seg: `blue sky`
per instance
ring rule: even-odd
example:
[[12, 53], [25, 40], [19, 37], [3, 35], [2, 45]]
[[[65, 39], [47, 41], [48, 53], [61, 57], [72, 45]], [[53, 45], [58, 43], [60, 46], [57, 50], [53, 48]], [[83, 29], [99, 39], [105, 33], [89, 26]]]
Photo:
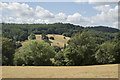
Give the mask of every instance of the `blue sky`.
[[[67, 15], [71, 15], [75, 13], [76, 12], [80, 13], [84, 16], [89, 17], [96, 15], [98, 13], [99, 13], [101, 12], [94, 9], [92, 8], [101, 4], [90, 4], [87, 2], [75, 3], [77, 2], [29, 2], [31, 3], [26, 2], [27, 4], [34, 8], [39, 5], [40, 6], [50, 11], [51, 12], [56, 14], [60, 12], [66, 13]], [[110, 4], [110, 5], [112, 8], [116, 6], [116, 4]]]
[[117, 22], [118, 24], [117, 17], [118, 17], [117, 14], [118, 5], [116, 4], [112, 4], [96, 3], [80, 2], [82, 3], [74, 2], [22, 2], [18, 3], [19, 2], [15, 3], [1, 3], [2, 7], [2, 21], [4, 22], [6, 21], [8, 23], [53, 23], [57, 22], [70, 23], [79, 25], [88, 26], [101, 25], [110, 26], [116, 28], [117, 28]]
[[[32, 2], [27, 4], [31, 5], [30, 6], [35, 8], [37, 4], [38, 5], [39, 5], [44, 8], [50, 11], [51, 12], [56, 14], [60, 12], [66, 13], [68, 16], [70, 14], [71, 15], [75, 13], [76, 12], [81, 13], [83, 15], [88, 17], [97, 14], [95, 13], [99, 13], [99, 11], [97, 11], [92, 8], [94, 5], [95, 4], [91, 5], [88, 5], [88, 3], [80, 3], [66, 2], [58, 2], [60, 3], [56, 2], [47, 2], [35, 3], [33, 4]], [[88, 11], [90, 14], [87, 14]]]

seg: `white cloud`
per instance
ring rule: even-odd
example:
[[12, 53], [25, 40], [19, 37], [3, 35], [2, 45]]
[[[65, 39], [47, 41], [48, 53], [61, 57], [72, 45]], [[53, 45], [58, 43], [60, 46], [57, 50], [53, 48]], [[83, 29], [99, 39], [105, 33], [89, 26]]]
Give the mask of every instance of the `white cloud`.
[[77, 12], [72, 15], [66, 15], [66, 14], [61, 12], [57, 14], [54, 14], [48, 10], [45, 9], [40, 6], [36, 6], [36, 8], [34, 9], [27, 4], [23, 3], [0, 3], [1, 7], [0, 8], [2, 7], [2, 10], [4, 14], [5, 12], [3, 19], [3, 21], [9, 23], [53, 23], [58, 22], [69, 23], [67, 22], [74, 24], [86, 26], [91, 25], [102, 25], [102, 23], [112, 23], [113, 28], [114, 27], [117, 27], [118, 21], [117, 23], [118, 17], [118, 6], [117, 6], [113, 8], [109, 5], [103, 5], [94, 7], [92, 7], [96, 10], [100, 11], [100, 13], [95, 15], [96, 16], [88, 17], [90, 18], [82, 16], [79, 12], [78, 14]]
[[46, 23], [46, 20], [37, 19], [33, 22], [36, 23]]
[[113, 23], [113, 26], [117, 20], [118, 22], [118, 6], [116, 6], [113, 8], [112, 8], [108, 5], [101, 5], [103, 6], [98, 6], [93, 8], [99, 11], [101, 11], [101, 13], [96, 15], [96, 16], [91, 17], [91, 19], [93, 22], [94, 23], [99, 23], [97, 24], [102, 23]]
[[99, 11], [101, 11], [108, 12], [110, 9], [110, 5], [100, 5], [102, 6], [97, 6], [93, 8], [97, 10]]
[[74, 24], [87, 25], [91, 23], [89, 19], [90, 18], [83, 17], [81, 14], [77, 13], [72, 14], [74, 15], [69, 15], [67, 19], [67, 22], [73, 23]]
[[67, 19], [67, 17], [65, 13], [57, 13], [59, 14], [55, 15], [56, 20], [61, 21], [63, 21]]
[[2, 7], [2, 11], [6, 13], [11, 16], [14, 16], [26, 18], [34, 16], [34, 13], [33, 8], [29, 7], [29, 5], [22, 3], [24, 4], [16, 3], [7, 3], [9, 4], [5, 3], [0, 3], [1, 7]]
[[82, 2], [95, 3], [99, 3], [97, 2], [102, 3], [106, 2], [105, 3], [107, 2], [109, 3], [112, 2], [119, 2], [119, 0], [75, 0], [75, 2]]
[[2, 23], [2, 15], [0, 13], [0, 23]]
[[[118, 21], [117, 21], [113, 23], [113, 28], [118, 28]], [[119, 23], [119, 25], [120, 25], [120, 24]]]
[[75, 0], [75, 2], [88, 2], [90, 0]]
[[34, 22], [34, 18], [25, 18], [27, 19], [23, 18], [25, 19], [19, 17], [15, 18], [11, 17], [3, 17], [2, 20], [3, 22], [8, 23], [26, 23], [30, 24]]
[[50, 12], [47, 10], [46, 10], [43, 8], [39, 6], [36, 7], [36, 13], [35, 11], [36, 17], [43, 18], [54, 18], [54, 14]]
[[119, 2], [119, 0], [88, 0], [90, 4], [91, 3], [102, 2], [100, 3], [106, 2], [110, 3], [111, 2]]

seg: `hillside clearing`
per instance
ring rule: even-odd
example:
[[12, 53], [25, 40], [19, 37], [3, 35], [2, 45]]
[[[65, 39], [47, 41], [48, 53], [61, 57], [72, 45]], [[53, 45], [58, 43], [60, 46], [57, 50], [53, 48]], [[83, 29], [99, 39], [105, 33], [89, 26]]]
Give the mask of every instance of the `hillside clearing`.
[[[64, 47], [64, 43], [65, 44], [67, 45], [67, 41], [71, 38], [67, 37], [63, 36], [63, 35], [49, 34], [47, 35], [50, 39], [50, 37], [54, 37], [54, 40], [49, 39], [52, 43], [51, 42], [51, 46], [55, 46]], [[36, 40], [42, 40], [41, 37], [41, 35], [36, 35]], [[65, 39], [63, 38], [65, 37]]]
[[118, 78], [118, 64], [114, 64], [110, 65], [103, 65], [87, 66], [62, 66], [58, 67], [54, 66], [23, 66], [25, 67], [21, 66], [3, 66], [2, 69], [3, 70], [2, 73], [3, 73], [2, 76], [4, 78]]

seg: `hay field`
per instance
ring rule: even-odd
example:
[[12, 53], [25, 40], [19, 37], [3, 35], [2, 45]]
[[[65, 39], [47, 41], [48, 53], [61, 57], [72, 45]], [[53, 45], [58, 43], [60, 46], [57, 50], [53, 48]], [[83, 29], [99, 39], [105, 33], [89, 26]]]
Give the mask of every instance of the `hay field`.
[[2, 69], [2, 77], [5, 78], [118, 78], [118, 64], [114, 64], [110, 65], [103, 65], [87, 66], [65, 66], [61, 67], [49, 66], [3, 66]]
[[[67, 41], [71, 38], [67, 37], [63, 36], [63, 35], [49, 34], [47, 35], [50, 39], [50, 37], [54, 37], [54, 40], [48, 39], [52, 42], [51, 45], [54, 46], [64, 47], [64, 43], [65, 44], [67, 45]], [[42, 40], [41, 37], [41, 35], [36, 35], [36, 40]], [[65, 37], [65, 39], [63, 38]]]

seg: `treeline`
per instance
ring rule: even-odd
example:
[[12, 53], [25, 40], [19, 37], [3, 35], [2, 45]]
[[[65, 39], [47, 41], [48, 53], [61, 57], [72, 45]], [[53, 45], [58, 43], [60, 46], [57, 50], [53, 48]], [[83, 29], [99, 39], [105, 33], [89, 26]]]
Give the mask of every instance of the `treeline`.
[[[67, 37], [70, 37], [76, 33], [79, 32], [91, 30], [93, 35], [98, 38], [98, 37], [106, 41], [107, 40], [113, 39], [115, 35], [115, 33], [119, 31], [120, 30], [112, 28], [104, 27], [95, 27], [91, 28], [89, 27], [85, 28], [81, 26], [71, 24], [67, 23], [62, 24], [64, 23], [45, 24], [8, 24], [2, 23], [2, 35], [7, 38], [11, 39], [15, 41], [23, 41], [27, 40], [29, 35], [34, 34], [56, 34], [63, 35]], [[95, 35], [94, 33], [95, 31]]]
[[70, 24], [56, 23], [54, 24], [2, 24], [3, 28], [2, 27], [3, 35], [3, 36], [14, 40], [17, 41], [22, 41], [26, 40], [28, 36], [32, 33], [37, 34], [43, 34], [41, 33], [50, 34], [56, 34], [63, 35], [61, 34], [65, 33], [65, 35], [71, 37], [73, 33], [80, 32], [85, 28], [78, 26]]
[[119, 31], [119, 30], [114, 28], [101, 26], [96, 26], [92, 27], [88, 27], [86, 28], [98, 31], [106, 32], [111, 33], [115, 33]]
[[[88, 65], [107, 64], [120, 63], [120, 33], [119, 29], [116, 33], [110, 32], [105, 32], [93, 30], [85, 28], [78, 26], [73, 25], [76, 27], [69, 28], [67, 28], [71, 26], [66, 26], [69, 25], [71, 25], [72, 24], [66, 24], [59, 23], [55, 24], [49, 24], [50, 25], [55, 25], [53, 29], [56, 30], [57, 28], [58, 27], [58, 31], [60, 29], [63, 29], [63, 33], [62, 30], [59, 31], [62, 35], [66, 36], [67, 32], [69, 35], [69, 31], [68, 33], [67, 30], [72, 32], [71, 37], [72, 38], [68, 41], [68, 45], [64, 45], [64, 47], [62, 48], [50, 45], [48, 37], [45, 35], [49, 33], [44, 32], [42, 33], [38, 33], [43, 35], [42, 36], [43, 41], [41, 41], [35, 40], [35, 34], [36, 34], [33, 29], [33, 31], [30, 31], [34, 28], [35, 29], [37, 28], [38, 29], [43, 26], [39, 26], [41, 25], [45, 25], [44, 27], [48, 25], [48, 24], [21, 24], [2, 24], [4, 25], [3, 28], [2, 54], [2, 65], [23, 65], [23, 64], [27, 66], [47, 66], [51, 65], [60, 66], [75, 66]], [[18, 41], [20, 42], [24, 40], [18, 40], [18, 38], [22, 39], [19, 36], [17, 37], [16, 38], [17, 34], [13, 34], [12, 30], [16, 30], [15, 32], [20, 33], [23, 31], [17, 31], [17, 29], [23, 30], [21, 29], [26, 29], [27, 38], [25, 40], [29, 38], [31, 40], [22, 45], [18, 43]], [[66, 25], [64, 27], [57, 26], [57, 25]], [[56, 34], [51, 31], [50, 35], [51, 34]], [[64, 29], [66, 29], [66, 30], [64, 33]], [[45, 30], [46, 32], [49, 28], [46, 30]], [[24, 27], [21, 26], [25, 25], [24, 26]], [[36, 25], [36, 27], [33, 26]], [[78, 29], [78, 30], [76, 29], [77, 27]], [[73, 31], [76, 30], [76, 32]], [[41, 28], [40, 31], [42, 30]], [[12, 34], [14, 35], [9, 35]], [[7, 34], [8, 32], [8, 36]]]

